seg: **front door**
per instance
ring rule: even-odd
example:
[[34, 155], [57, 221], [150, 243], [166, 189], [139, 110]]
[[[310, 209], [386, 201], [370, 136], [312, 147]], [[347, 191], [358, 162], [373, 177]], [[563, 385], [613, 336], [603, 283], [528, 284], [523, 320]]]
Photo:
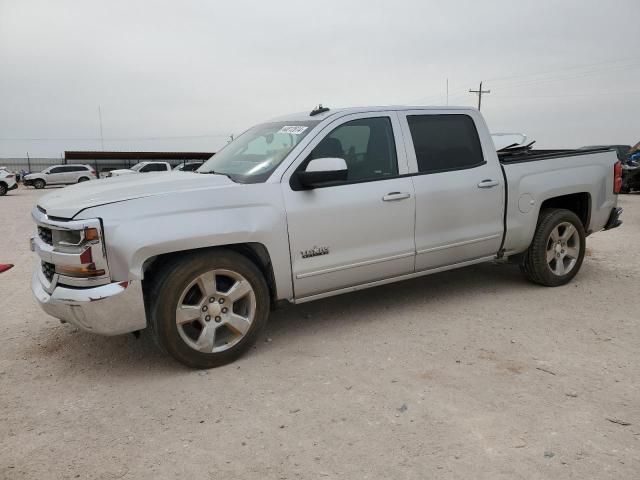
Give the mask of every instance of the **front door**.
[[61, 166], [57, 166], [59, 167], [54, 167], [50, 169], [48, 174], [46, 176], [46, 180], [47, 184], [55, 185], [56, 184], [62, 184], [66, 183], [66, 179], [67, 175], [66, 168], [68, 167]]
[[304, 169], [311, 159], [330, 157], [344, 158], [348, 169], [348, 178], [344, 182], [310, 190], [296, 190], [295, 183], [283, 179], [283, 187], [289, 235], [295, 295], [297, 299], [413, 272], [415, 251], [414, 238], [414, 225], [415, 203], [411, 178], [399, 176], [407, 172], [407, 163], [401, 139], [399, 124], [395, 112], [377, 112], [373, 114], [357, 114], [341, 118], [326, 127], [301, 155], [302, 160], [294, 170]]

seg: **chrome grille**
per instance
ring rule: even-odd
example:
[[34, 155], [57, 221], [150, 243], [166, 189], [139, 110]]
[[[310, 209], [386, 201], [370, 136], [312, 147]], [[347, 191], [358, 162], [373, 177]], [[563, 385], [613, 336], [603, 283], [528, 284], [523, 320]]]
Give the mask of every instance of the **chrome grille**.
[[38, 227], [38, 234], [41, 240], [47, 244], [49, 245], [53, 245], [52, 238], [52, 233], [51, 229], [39, 226]]
[[42, 270], [47, 280], [51, 282], [53, 278], [55, 271], [55, 267], [53, 264], [46, 262], [42, 262]]

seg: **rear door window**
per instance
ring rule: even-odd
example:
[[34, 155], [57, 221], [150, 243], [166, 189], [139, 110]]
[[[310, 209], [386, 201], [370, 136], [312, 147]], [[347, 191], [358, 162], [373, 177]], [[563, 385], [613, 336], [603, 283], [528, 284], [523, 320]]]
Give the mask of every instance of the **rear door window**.
[[477, 167], [485, 163], [477, 130], [471, 117], [467, 115], [447, 114], [443, 115], [408, 115], [407, 119], [420, 173], [433, 173]]

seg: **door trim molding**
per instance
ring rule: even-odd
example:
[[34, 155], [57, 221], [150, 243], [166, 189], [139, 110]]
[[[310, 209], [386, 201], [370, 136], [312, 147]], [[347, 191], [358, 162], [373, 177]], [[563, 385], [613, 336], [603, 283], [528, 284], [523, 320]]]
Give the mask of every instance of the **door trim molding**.
[[464, 241], [426, 249], [418, 250], [416, 254], [421, 254], [433, 252], [446, 249], [467, 245], [480, 242], [489, 240], [501, 237], [502, 235], [501, 233], [492, 235], [478, 238]]
[[449, 265], [398, 276], [339, 289], [303, 297], [293, 299], [293, 303], [298, 304], [333, 296], [341, 294], [353, 292], [372, 287], [378, 286], [431, 274], [441, 272], [458, 268], [486, 262], [494, 260], [496, 256], [492, 255]]
[[339, 266], [304, 273], [296, 274], [296, 279], [301, 279], [323, 274], [331, 273], [348, 269], [371, 265], [388, 261], [414, 256], [416, 252], [406, 252], [408, 253], [399, 254], [379, 259], [370, 260]]

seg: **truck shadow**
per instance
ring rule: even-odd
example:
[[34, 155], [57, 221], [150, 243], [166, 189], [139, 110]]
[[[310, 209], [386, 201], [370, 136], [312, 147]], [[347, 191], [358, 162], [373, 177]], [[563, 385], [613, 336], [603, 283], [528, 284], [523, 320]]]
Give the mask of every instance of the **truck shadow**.
[[[241, 365], [245, 368], [275, 348], [268, 340], [275, 339], [274, 344], [302, 342], [319, 334], [328, 336], [339, 335], [346, 321], [350, 324], [365, 324], [382, 311], [389, 311], [395, 322], [402, 322], [403, 315], [423, 311], [427, 322], [429, 309], [448, 303], [462, 302], [470, 297], [498, 295], [508, 301], [525, 290], [543, 288], [525, 281], [516, 266], [489, 263], [436, 274], [319, 300], [306, 304], [292, 305], [273, 311], [265, 332], [254, 347], [242, 358], [234, 363], [216, 370], [234, 369]], [[67, 325], [56, 325], [45, 330], [36, 345], [32, 345], [26, 353], [29, 357], [45, 361], [62, 375], [68, 375], [71, 368], [74, 374], [88, 375], [98, 381], [105, 377], [122, 379], [127, 377], [181, 375], [194, 372], [161, 352], [146, 331], [137, 338], [132, 335], [113, 337], [103, 337], [80, 331]]]
[[424, 311], [427, 322], [429, 308], [442, 304], [461, 302], [470, 296], [504, 295], [507, 300], [515, 291], [522, 291], [523, 286], [535, 289], [541, 288], [526, 281], [515, 265], [488, 263], [393, 283], [298, 305], [292, 305], [273, 312], [267, 330], [267, 335], [274, 337], [305, 335], [309, 331], [338, 329], [343, 322], [355, 323], [366, 323], [372, 316], [388, 310], [390, 315], [399, 317], [411, 311]]

